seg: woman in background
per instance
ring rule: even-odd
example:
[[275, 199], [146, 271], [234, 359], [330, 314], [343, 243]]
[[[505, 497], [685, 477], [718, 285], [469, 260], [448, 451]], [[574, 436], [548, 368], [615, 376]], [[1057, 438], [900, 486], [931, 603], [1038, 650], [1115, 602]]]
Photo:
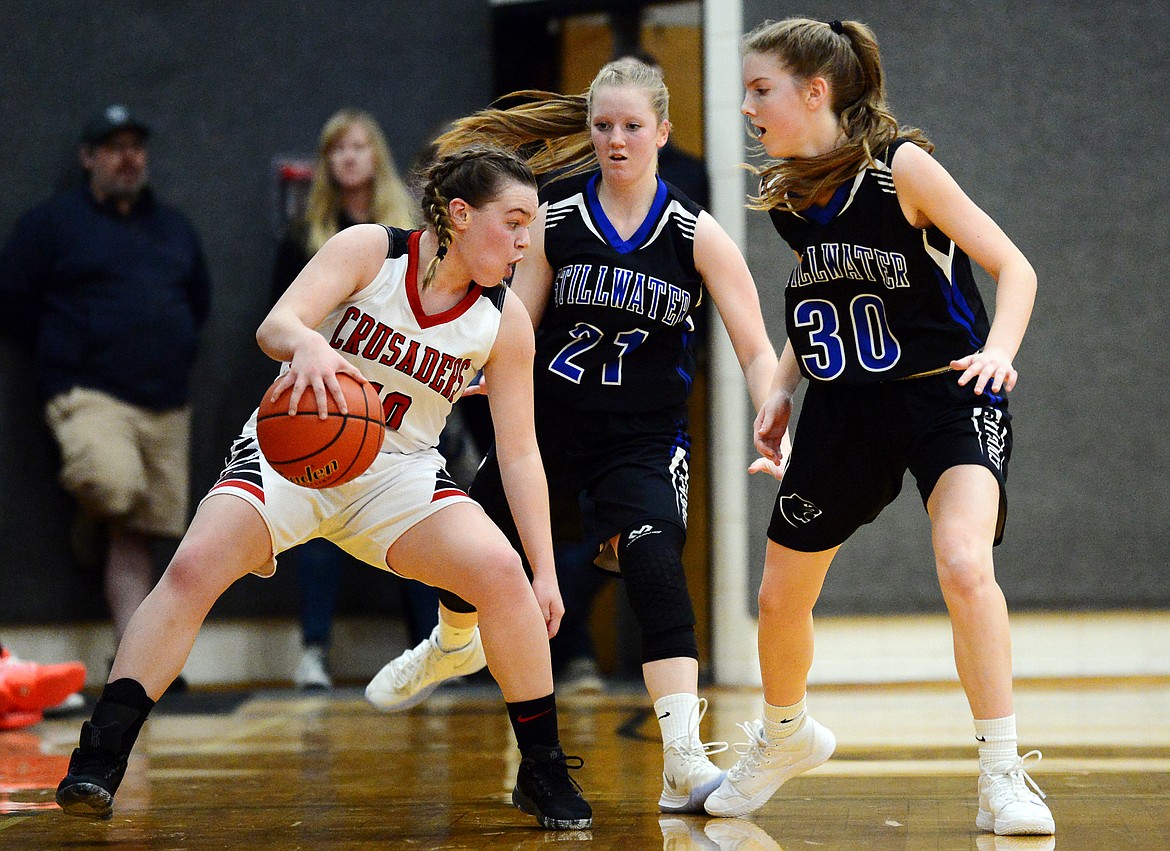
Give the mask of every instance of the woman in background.
[[[273, 264], [270, 305], [274, 304], [324, 243], [342, 229], [358, 223], [376, 223], [407, 229], [417, 226], [417, 205], [397, 172], [387, 140], [375, 117], [366, 112], [348, 108], [337, 111], [326, 121], [319, 136], [317, 156], [304, 214], [292, 222], [279, 244]], [[340, 588], [343, 563], [352, 560], [326, 539], [315, 539], [297, 548], [293, 559], [298, 582], [302, 653], [294, 674], [295, 685], [302, 689], [330, 689], [333, 685], [328, 664], [333, 619]], [[437, 619], [435, 589], [411, 580], [402, 580], [404, 612], [412, 647], [429, 634]]]

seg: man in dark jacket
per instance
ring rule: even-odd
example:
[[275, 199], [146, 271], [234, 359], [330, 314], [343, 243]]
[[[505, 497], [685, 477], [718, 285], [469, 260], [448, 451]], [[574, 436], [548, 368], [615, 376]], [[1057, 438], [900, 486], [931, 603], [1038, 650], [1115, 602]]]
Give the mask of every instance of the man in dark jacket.
[[60, 484], [77, 499], [84, 516], [106, 526], [105, 591], [119, 641], [133, 612], [156, 582], [150, 544], [153, 537], [180, 538], [187, 522], [190, 430], [189, 381], [200, 331], [209, 311], [209, 282], [202, 248], [193, 227], [181, 213], [158, 200], [147, 184], [147, 126], [117, 104], [90, 118], [82, 132], [78, 153], [87, 177], [86, 185], [59, 194], [26, 213], [17, 223], [0, 257], [0, 331], [33, 353], [46, 419], [61, 450]]

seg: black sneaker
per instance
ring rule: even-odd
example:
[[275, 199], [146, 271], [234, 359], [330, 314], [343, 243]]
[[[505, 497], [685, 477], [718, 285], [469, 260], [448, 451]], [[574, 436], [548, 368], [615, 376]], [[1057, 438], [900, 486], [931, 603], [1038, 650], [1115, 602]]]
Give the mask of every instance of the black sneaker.
[[[67, 774], [57, 787], [56, 802], [69, 815], [110, 819], [113, 812], [113, 797], [124, 776], [129, 756], [120, 753], [120, 735], [111, 735], [85, 721], [82, 727], [81, 741], [86, 744], [73, 750]], [[107, 733], [106, 739], [117, 739], [117, 741], [102, 741], [103, 731]]]
[[590, 828], [592, 824], [592, 809], [583, 797], [579, 785], [569, 776], [568, 770], [582, 768], [583, 760], [576, 756], [566, 756], [560, 747], [552, 748], [534, 746], [530, 755], [522, 759], [512, 795], [513, 804], [522, 811], [535, 816], [540, 825], [549, 829], [562, 830]]

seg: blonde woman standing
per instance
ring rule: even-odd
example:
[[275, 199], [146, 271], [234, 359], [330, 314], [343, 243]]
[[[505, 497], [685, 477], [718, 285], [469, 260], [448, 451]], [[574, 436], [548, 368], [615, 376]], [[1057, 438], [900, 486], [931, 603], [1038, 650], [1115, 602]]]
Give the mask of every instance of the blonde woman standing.
[[[337, 232], [358, 223], [377, 223], [406, 229], [418, 225], [417, 204], [399, 176], [386, 137], [376, 119], [368, 112], [348, 108], [337, 111], [325, 123], [319, 135], [316, 160], [304, 214], [291, 224], [278, 245], [272, 269], [270, 303], [274, 304], [318, 250]], [[292, 557], [297, 577], [302, 653], [292, 679], [300, 689], [332, 689], [328, 663], [334, 613], [340, 590], [343, 565], [348, 557], [330, 542], [317, 539], [296, 548]], [[436, 592], [427, 586], [403, 579], [403, 603], [412, 645], [429, 633], [435, 623]]]

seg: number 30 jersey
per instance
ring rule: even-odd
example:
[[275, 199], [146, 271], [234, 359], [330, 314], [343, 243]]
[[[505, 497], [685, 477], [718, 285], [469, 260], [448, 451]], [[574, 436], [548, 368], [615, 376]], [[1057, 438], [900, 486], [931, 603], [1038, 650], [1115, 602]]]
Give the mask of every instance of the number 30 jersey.
[[694, 378], [693, 315], [701, 300], [702, 281], [694, 262], [694, 235], [700, 208], [679, 191], [659, 178], [657, 192], [645, 220], [627, 241], [621, 238], [607, 217], [597, 197], [599, 173], [553, 183], [542, 193], [547, 206], [544, 235], [546, 256], [554, 274], [551, 293], [536, 339], [535, 388], [541, 401], [555, 400], [576, 410], [636, 414], [684, 406]]
[[800, 257], [785, 290], [787, 332], [803, 374], [810, 380], [864, 385], [944, 369], [953, 360], [982, 348], [989, 330], [987, 313], [974, 280], [969, 257], [935, 226], [921, 230], [910, 226], [900, 207], [890, 167], [896, 149], [909, 140], [893, 142], [872, 167], [864, 167], [853, 180], [840, 186], [826, 207], [814, 206], [798, 214], [781, 209], [769, 211], [774, 227]]

